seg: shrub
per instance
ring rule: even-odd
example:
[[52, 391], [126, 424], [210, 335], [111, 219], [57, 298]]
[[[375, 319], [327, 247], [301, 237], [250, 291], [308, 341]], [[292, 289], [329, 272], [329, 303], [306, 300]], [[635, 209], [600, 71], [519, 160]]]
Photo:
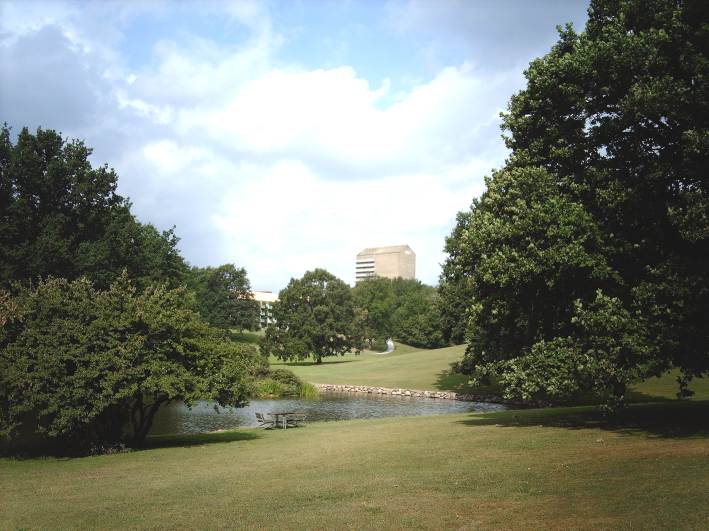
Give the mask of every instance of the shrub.
[[319, 397], [319, 393], [318, 389], [311, 384], [306, 382], [302, 382], [299, 386], [299, 397], [306, 399], [315, 399]]
[[255, 386], [255, 395], [260, 398], [278, 398], [287, 397], [316, 398], [319, 394], [316, 388], [309, 383], [301, 381], [295, 374], [288, 370], [284, 369], [272, 369], [264, 377], [256, 381]]
[[257, 381], [255, 385], [255, 393], [258, 398], [278, 398], [283, 397], [289, 394], [289, 388], [282, 383], [271, 378], [264, 378]]
[[7, 444], [20, 442], [24, 438], [70, 452], [85, 453], [97, 448], [109, 448], [123, 443], [140, 444], [149, 431], [154, 417], [161, 406], [173, 401], [182, 401], [189, 405], [199, 400], [212, 400], [223, 407], [245, 405], [257, 355], [254, 346], [234, 344], [220, 331], [209, 327], [192, 308], [188, 293], [181, 289], [169, 290], [163, 287], [150, 287], [138, 294], [124, 272], [107, 290], [96, 290], [88, 280], [48, 279], [32, 289], [17, 288], [15, 294], [0, 293], [0, 437]]
[[269, 377], [276, 381], [281, 383], [287, 386], [297, 386], [302, 382], [293, 372], [286, 369], [274, 369], [269, 372]]

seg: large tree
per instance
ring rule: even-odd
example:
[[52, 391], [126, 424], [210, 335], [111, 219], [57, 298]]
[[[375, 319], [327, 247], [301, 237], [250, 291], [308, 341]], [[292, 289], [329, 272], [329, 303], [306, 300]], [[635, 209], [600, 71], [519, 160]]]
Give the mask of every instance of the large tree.
[[50, 275], [71, 279], [86, 276], [105, 289], [125, 268], [142, 289], [153, 282], [166, 282], [175, 287], [184, 281], [186, 266], [177, 249], [177, 238], [172, 230], [160, 232], [152, 226], [139, 223], [130, 212], [130, 203], [116, 192], [117, 174], [106, 166], [93, 168], [89, 160], [91, 150], [79, 141], [67, 141], [54, 131], [39, 129], [33, 134], [23, 128], [13, 145], [9, 128], [5, 126], [0, 131], [0, 256], [0, 285], [8, 286], [11, 281], [35, 280]]
[[466, 289], [469, 345], [462, 368], [475, 375], [498, 375], [512, 397], [566, 399], [590, 390], [602, 395], [609, 406], [622, 401], [628, 384], [675, 367], [681, 368], [680, 391], [685, 393], [687, 380], [709, 372], [709, 330], [705, 325], [709, 309], [709, 178], [709, 110], [708, 3], [701, 1], [593, 0], [585, 32], [577, 34], [570, 26], [560, 30], [559, 41], [546, 56], [532, 62], [526, 73], [527, 87], [512, 98], [503, 122], [512, 154], [505, 168], [488, 179], [488, 189], [460, 221], [448, 246], [454, 250], [446, 264], [451, 286], [458, 282]]
[[467, 258], [467, 248], [463, 240], [470, 223], [471, 211], [465, 211], [457, 213], [456, 222], [452, 234], [446, 238], [445, 249], [447, 260], [443, 263], [438, 289], [440, 300], [439, 304], [441, 323], [441, 333], [446, 342], [454, 344], [462, 344], [465, 340], [466, 329], [468, 322], [468, 312], [473, 291], [470, 282]]
[[139, 293], [124, 274], [116, 279], [107, 290], [98, 290], [87, 280], [49, 279], [38, 283], [33, 289], [21, 288], [14, 293], [0, 290], [0, 439], [26, 447], [31, 441], [54, 444], [62, 451], [86, 451], [123, 442], [138, 444], [145, 438], [160, 407], [176, 400], [191, 404], [198, 400], [211, 400], [222, 406], [242, 406], [249, 394], [251, 377], [259, 357], [254, 346], [234, 343], [221, 331], [209, 327], [191, 307], [190, 293], [181, 288], [171, 290], [163, 286], [149, 287]]
[[323, 269], [307, 271], [301, 279], [291, 279], [287, 287], [280, 291], [278, 301], [274, 306], [273, 314], [276, 322], [267, 327], [263, 344], [263, 351], [284, 360], [301, 360], [312, 357], [319, 365], [324, 357], [342, 355], [353, 350], [358, 352], [362, 345], [362, 337], [361, 318], [356, 311], [349, 285]]
[[246, 270], [242, 268], [237, 268], [232, 264], [226, 264], [218, 267], [192, 268], [188, 276], [188, 287], [195, 292], [198, 310], [205, 319], [213, 326], [225, 329], [254, 330], [259, 327], [259, 304], [254, 300]]

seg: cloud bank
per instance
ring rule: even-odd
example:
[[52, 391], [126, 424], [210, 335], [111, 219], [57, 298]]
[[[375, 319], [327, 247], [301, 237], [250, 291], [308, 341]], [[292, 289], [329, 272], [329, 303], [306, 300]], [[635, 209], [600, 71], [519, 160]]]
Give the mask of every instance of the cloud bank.
[[[354, 281], [354, 255], [364, 247], [408, 243], [417, 254], [417, 277], [435, 285], [443, 258], [443, 244], [457, 213], [483, 191], [483, 176], [504, 162], [506, 151], [500, 138], [499, 116], [511, 94], [523, 86], [523, 75], [517, 66], [488, 67], [464, 50], [454, 61], [428, 62], [420, 70], [410, 71], [393, 62], [387, 77], [368, 79], [368, 63], [324, 65], [304, 51], [298, 60], [283, 60], [300, 43], [286, 21], [275, 24], [267, 4], [246, 2], [201, 4], [125, 3], [85, 4], [84, 8], [54, 3], [3, 4], [0, 46], [2, 77], [0, 111], [11, 126], [52, 127], [95, 147], [94, 161], [110, 163], [120, 175], [119, 190], [132, 199], [137, 217], [163, 228], [176, 225], [184, 255], [194, 266], [233, 262], [247, 269], [254, 288], [277, 290], [309, 269], [322, 266], [350, 283]], [[392, 11], [408, 5], [393, 4], [381, 9], [376, 28], [396, 39], [410, 39], [429, 4], [414, 4], [397, 26], [389, 23]], [[410, 53], [428, 59], [434, 33], [411, 44]], [[199, 21], [222, 20], [220, 35], [204, 31]], [[439, 24], [448, 24], [445, 14], [438, 14]], [[447, 8], [464, 9], [452, 2]]]

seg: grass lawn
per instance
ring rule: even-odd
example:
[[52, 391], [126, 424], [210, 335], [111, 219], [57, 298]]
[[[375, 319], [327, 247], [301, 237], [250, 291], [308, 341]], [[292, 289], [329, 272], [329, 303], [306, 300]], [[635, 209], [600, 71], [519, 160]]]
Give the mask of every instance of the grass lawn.
[[73, 459], [0, 459], [0, 529], [41, 528], [130, 528], [447, 529], [509, 528], [566, 529], [708, 529], [709, 518], [709, 402], [695, 402], [635, 405], [612, 425], [605, 425], [590, 408], [511, 411], [492, 414], [465, 414], [320, 423], [285, 431], [240, 430], [206, 435], [151, 440], [153, 448], [128, 453]]
[[448, 390], [460, 392], [468, 391], [467, 379], [464, 375], [450, 374], [450, 365], [462, 358], [465, 349], [464, 345], [431, 350], [419, 349], [405, 345], [397, 344], [394, 353], [382, 355], [369, 351], [365, 351], [358, 355], [350, 354], [340, 357], [325, 358], [320, 366], [310, 361], [302, 362], [288, 362], [284, 363], [272, 357], [270, 365], [274, 368], [285, 368], [292, 371], [303, 380], [314, 383], [349, 384], [428, 390]]
[[[468, 385], [466, 376], [450, 373], [451, 364], [461, 359], [465, 349], [465, 345], [429, 350], [398, 344], [393, 354], [381, 355], [368, 351], [358, 355], [350, 354], [340, 357], [324, 358], [322, 365], [317, 365], [312, 361], [284, 363], [274, 358], [270, 359], [272, 368], [288, 368], [303, 380], [313, 383], [347, 384], [430, 390], [444, 390], [460, 392], [474, 392], [487, 393], [489, 389], [473, 389]], [[677, 391], [676, 378], [679, 372], [673, 371], [659, 378], [652, 378], [635, 386], [629, 396], [630, 401], [641, 402], [675, 399]], [[709, 400], [709, 379], [695, 379], [689, 387], [695, 392], [694, 400]]]

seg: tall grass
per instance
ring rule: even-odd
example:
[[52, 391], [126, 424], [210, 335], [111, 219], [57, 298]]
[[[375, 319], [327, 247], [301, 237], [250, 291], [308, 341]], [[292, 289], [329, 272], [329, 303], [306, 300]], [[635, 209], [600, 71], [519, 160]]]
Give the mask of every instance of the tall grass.
[[286, 396], [289, 392], [289, 386], [283, 384], [270, 378], [257, 379], [255, 395], [259, 398], [278, 398]]
[[301, 382], [299, 386], [299, 397], [306, 399], [315, 399], [319, 398], [319, 393], [318, 389], [311, 384], [306, 382]]
[[273, 398], [298, 397], [308, 399], [314, 399], [319, 397], [319, 392], [314, 386], [297, 378], [292, 372], [284, 369], [270, 370], [268, 375], [260, 379], [255, 382], [255, 397], [260, 398]]

